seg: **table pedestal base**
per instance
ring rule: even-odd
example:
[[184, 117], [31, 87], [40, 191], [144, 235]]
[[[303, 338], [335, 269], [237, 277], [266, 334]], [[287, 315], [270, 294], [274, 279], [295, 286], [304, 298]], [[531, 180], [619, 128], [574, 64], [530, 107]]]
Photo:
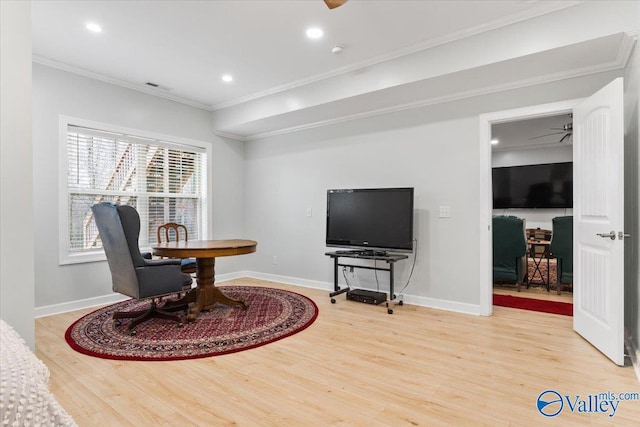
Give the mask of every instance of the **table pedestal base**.
[[[248, 307], [245, 301], [232, 299], [223, 294], [214, 284], [215, 270], [215, 258], [196, 258], [197, 270], [196, 275], [197, 287], [189, 292], [189, 294], [194, 294], [193, 300], [193, 304], [189, 304], [189, 308], [187, 314], [187, 320], [191, 321], [196, 319], [199, 312], [203, 310], [209, 310], [217, 303], [225, 305], [238, 305], [245, 309]], [[190, 297], [188, 294], [185, 298]]]
[[197, 287], [188, 291], [185, 296], [175, 301], [171, 301], [165, 304], [162, 308], [167, 311], [175, 311], [187, 309], [187, 321], [194, 321], [200, 311], [211, 309], [217, 303], [225, 305], [238, 305], [245, 309], [249, 308], [247, 304], [244, 300], [237, 300], [230, 298], [225, 295], [214, 285], [215, 267], [215, 258], [199, 258], [196, 260], [197, 266], [196, 279], [197, 283]]

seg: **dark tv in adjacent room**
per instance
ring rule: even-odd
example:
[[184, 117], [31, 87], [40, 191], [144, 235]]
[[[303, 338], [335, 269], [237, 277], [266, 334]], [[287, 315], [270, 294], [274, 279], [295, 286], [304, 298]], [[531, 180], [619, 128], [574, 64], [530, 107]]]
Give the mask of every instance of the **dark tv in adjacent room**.
[[522, 208], [573, 208], [573, 162], [568, 162], [558, 163], [540, 164], [492, 168], [493, 209]]
[[330, 247], [339, 247], [363, 250], [409, 252], [413, 251], [413, 212], [414, 188], [375, 188], [373, 189], [335, 189], [327, 191], [326, 245]]

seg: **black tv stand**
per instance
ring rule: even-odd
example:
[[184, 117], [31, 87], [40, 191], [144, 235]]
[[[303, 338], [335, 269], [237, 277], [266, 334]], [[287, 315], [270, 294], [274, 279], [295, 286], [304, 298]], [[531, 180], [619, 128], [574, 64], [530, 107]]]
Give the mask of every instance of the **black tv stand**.
[[[332, 303], [336, 303], [335, 296], [349, 291], [349, 287], [340, 288], [338, 280], [338, 275], [339, 267], [344, 267], [366, 269], [382, 271], [388, 271], [390, 276], [390, 280], [389, 299], [386, 304], [388, 314], [393, 314], [393, 310], [389, 306], [389, 302], [396, 299], [394, 292], [394, 265], [397, 261], [408, 258], [408, 255], [398, 254], [392, 254], [385, 251], [365, 250], [338, 250], [340, 251], [328, 252], [324, 255], [331, 257], [334, 262], [334, 291], [329, 294]], [[357, 265], [340, 263], [338, 259], [342, 257], [358, 259], [377, 260], [383, 261], [388, 264], [389, 268], [381, 268], [374, 266]], [[398, 303], [402, 306], [402, 300]]]

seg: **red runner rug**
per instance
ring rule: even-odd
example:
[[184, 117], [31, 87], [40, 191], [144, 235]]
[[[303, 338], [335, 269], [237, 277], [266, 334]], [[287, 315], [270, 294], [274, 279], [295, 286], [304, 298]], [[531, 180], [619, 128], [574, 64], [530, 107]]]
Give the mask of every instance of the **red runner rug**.
[[556, 314], [569, 316], [573, 316], [573, 304], [564, 302], [551, 301], [522, 297], [516, 297], [508, 295], [503, 295], [493, 294], [493, 301], [494, 305], [528, 310]]
[[319, 312], [316, 304], [308, 298], [293, 292], [271, 288], [243, 286], [227, 286], [219, 288], [232, 299], [242, 299], [249, 304], [246, 310], [238, 306], [226, 306], [217, 304], [210, 310], [201, 312], [195, 321], [186, 323], [181, 327], [174, 321], [153, 318], [135, 327], [136, 334], [132, 336], [127, 333], [128, 319], [123, 319], [121, 326], [115, 326], [112, 317], [115, 311], [141, 310], [149, 306], [149, 301], [128, 300], [99, 309], [79, 319], [68, 328], [65, 337], [69, 345], [77, 351], [92, 356], [108, 359], [158, 361], [189, 359], [207, 357], [237, 352], [261, 346], [292, 335], [305, 329], [315, 321]]

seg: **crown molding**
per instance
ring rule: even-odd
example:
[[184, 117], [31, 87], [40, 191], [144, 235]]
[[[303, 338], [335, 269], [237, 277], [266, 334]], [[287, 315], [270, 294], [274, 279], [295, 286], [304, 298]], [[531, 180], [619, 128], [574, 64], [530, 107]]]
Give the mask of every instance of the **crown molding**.
[[211, 106], [165, 92], [161, 89], [154, 89], [141, 85], [128, 82], [118, 79], [110, 77], [81, 68], [57, 61], [42, 57], [34, 54], [32, 57], [33, 62], [53, 68], [68, 72], [92, 79], [119, 86], [143, 93], [177, 102], [193, 107], [209, 111], [213, 111]]
[[216, 130], [214, 130], [213, 133], [218, 136], [221, 137], [238, 141], [243, 142], [245, 142], [249, 140], [247, 137], [240, 135], [232, 133]]
[[616, 62], [620, 63], [622, 67], [626, 66], [627, 62], [630, 57], [632, 49], [638, 38], [639, 30], [635, 30], [633, 31], [624, 33], [623, 39], [619, 49], [617, 57]]
[[515, 14], [481, 25], [459, 31], [445, 36], [432, 39], [392, 52], [374, 57], [361, 62], [327, 72], [302, 79], [213, 105], [206, 104], [165, 92], [160, 89], [152, 89], [141, 84], [132, 83], [47, 58], [37, 55], [32, 55], [32, 61], [50, 67], [107, 83], [116, 85], [150, 95], [170, 100], [208, 111], [214, 111], [241, 104], [270, 95], [289, 90], [375, 65], [384, 62], [424, 50], [486, 32], [578, 5], [581, 1], [565, 1], [563, 2], [544, 2], [540, 7]]
[[578, 5], [581, 1], [566, 1], [564, 2], [544, 2], [539, 8], [521, 12], [480, 25], [455, 32], [448, 35], [427, 40], [399, 50], [381, 55], [347, 66], [336, 69], [325, 73], [319, 74], [244, 96], [228, 101], [216, 104], [211, 107], [213, 111], [226, 108], [278, 93], [296, 88], [359, 70], [394, 59], [466, 38], [503, 27], [541, 16]]
[[449, 102], [506, 91], [518, 89], [563, 80], [620, 69], [625, 66], [632, 49], [624, 49], [626, 56], [618, 55], [615, 61], [565, 72], [556, 73], [518, 81], [454, 93], [447, 95], [422, 100], [344, 116], [292, 127], [256, 134], [244, 136], [245, 141], [258, 140], [280, 135], [307, 130], [334, 124], [412, 109]]

